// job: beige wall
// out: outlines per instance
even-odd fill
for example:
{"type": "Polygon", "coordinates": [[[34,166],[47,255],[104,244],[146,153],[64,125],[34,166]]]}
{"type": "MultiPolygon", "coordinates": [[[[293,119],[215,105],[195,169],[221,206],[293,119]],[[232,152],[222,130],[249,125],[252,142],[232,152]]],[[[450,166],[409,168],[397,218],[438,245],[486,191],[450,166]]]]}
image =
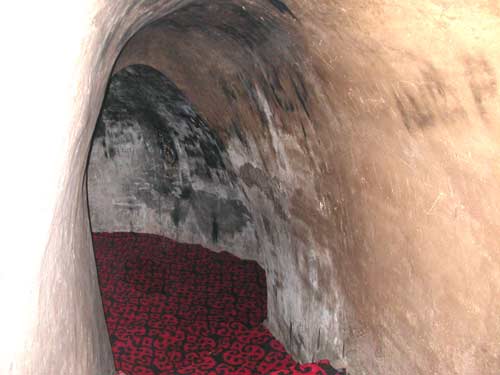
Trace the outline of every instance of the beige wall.
{"type": "MultiPolygon", "coordinates": [[[[321,317],[320,325],[327,328],[319,340],[325,352],[312,348],[313,334],[301,346],[287,343],[299,357],[324,356],[347,363],[353,374],[496,374],[500,366],[500,238],[499,188],[500,166],[500,114],[498,94],[500,11],[495,1],[292,1],[287,3],[298,19],[279,21],[281,31],[290,31],[296,40],[274,32],[273,43],[261,45],[255,55],[266,64],[245,67],[246,53],[241,47],[198,31],[177,32],[157,30],[155,39],[122,56],[122,64],[141,59],[170,75],[225,139],[236,161],[240,155],[232,137],[224,132],[232,114],[239,112],[243,130],[254,138],[259,167],[276,180],[278,201],[284,200],[286,223],[277,239],[278,261],[266,263],[276,281],[275,321],[270,322],[273,332],[286,341],[285,329],[278,320],[292,321],[302,313],[308,323],[297,327],[298,335],[318,326],[306,317],[321,317]],[[288,112],[278,108],[266,86],[266,67],[277,65],[289,73],[297,61],[310,91],[310,117],[302,111],[288,112]],[[238,74],[241,68],[261,89],[260,106],[270,111],[273,122],[264,134],[258,122],[258,107],[243,103],[229,107],[216,81],[225,78],[243,99],[246,95],[238,74]],[[147,50],[154,43],[170,43],[171,48],[147,50]],[[298,288],[295,295],[289,292],[291,285],[298,288]],[[284,53],[272,54],[278,45],[284,53]]],[[[1,91],[12,100],[3,110],[7,134],[2,137],[4,185],[5,250],[0,253],[0,297],[10,305],[1,312],[0,372],[15,374],[111,374],[112,362],[102,316],[89,237],[84,185],[84,170],[92,132],[112,65],[124,44],[141,26],[167,13],[174,1],[135,3],[88,1],[58,9],[54,1],[31,11],[24,19],[20,8],[4,14],[10,59],[3,71],[7,76],[1,91]]],[[[284,77],[283,96],[292,98],[293,79],[284,77]]],[[[245,168],[239,176],[253,186],[258,179],[245,168]]]]}

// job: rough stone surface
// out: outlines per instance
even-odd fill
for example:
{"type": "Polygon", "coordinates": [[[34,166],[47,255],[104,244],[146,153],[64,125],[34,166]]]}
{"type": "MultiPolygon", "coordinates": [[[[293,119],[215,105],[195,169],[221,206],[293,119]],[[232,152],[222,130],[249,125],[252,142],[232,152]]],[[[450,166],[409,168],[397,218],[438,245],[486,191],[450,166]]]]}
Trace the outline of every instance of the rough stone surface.
{"type": "Polygon", "coordinates": [[[1,322],[0,372],[10,374],[110,374],[113,366],[104,327],[89,233],[84,178],[91,140],[111,70],[139,63],[151,66],[176,83],[221,141],[247,197],[261,251],[259,260],[268,270],[271,329],[299,358],[318,357],[340,358],[354,374],[497,374],[500,367],[500,262],[499,247],[500,109],[498,96],[500,7],[491,0],[393,0],[183,1],[86,1],[66,3],[49,1],[33,5],[28,13],[23,1],[1,6],[16,8],[2,13],[6,69],[1,89],[10,100],[2,109],[5,126],[1,141],[3,179],[2,212],[8,219],[4,229],[5,249],[0,258],[1,299],[10,303],[1,322]],[[18,84],[27,76],[30,84],[18,84]]]}

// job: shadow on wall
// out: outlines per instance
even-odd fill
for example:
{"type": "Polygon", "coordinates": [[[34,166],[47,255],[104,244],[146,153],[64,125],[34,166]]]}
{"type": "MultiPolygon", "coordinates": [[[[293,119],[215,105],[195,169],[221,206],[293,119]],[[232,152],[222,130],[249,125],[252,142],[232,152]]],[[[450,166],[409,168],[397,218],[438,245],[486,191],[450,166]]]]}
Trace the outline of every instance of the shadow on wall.
{"type": "Polygon", "coordinates": [[[215,132],[210,129],[175,85],[161,73],[146,65],[134,65],[126,68],[112,76],[95,132],[88,170],[88,183],[90,214],[93,232],[129,231],[162,234],[178,240],[199,243],[223,244],[228,248],[234,246],[257,247],[252,216],[247,208],[248,202],[239,184],[224,146],[215,132]]]}

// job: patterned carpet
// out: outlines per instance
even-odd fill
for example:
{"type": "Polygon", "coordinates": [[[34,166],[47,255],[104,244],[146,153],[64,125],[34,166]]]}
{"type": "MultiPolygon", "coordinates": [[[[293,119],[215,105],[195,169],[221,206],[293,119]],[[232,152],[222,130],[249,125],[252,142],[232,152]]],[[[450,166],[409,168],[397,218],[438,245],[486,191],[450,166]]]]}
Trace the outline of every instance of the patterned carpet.
{"type": "Polygon", "coordinates": [[[303,374],[334,375],[342,373],[333,369],[327,361],[304,365],[297,364],[283,347],[262,324],[266,316],[266,292],[265,273],[256,262],[242,260],[228,253],[216,253],[197,245],[182,244],[158,235],[127,233],[95,233],[93,238],[105,315],[117,369],[128,375],[196,375],[200,374],[221,375],[229,374],[244,375],[263,374],[282,375],[303,374]]]}

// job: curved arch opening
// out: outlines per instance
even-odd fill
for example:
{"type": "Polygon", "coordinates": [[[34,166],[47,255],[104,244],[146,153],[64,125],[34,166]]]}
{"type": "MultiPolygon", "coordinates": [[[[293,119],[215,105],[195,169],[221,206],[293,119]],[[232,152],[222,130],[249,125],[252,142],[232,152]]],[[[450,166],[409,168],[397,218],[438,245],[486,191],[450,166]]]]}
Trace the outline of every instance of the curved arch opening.
{"type": "MultiPolygon", "coordinates": [[[[51,51],[51,59],[36,59],[41,74],[30,74],[34,84],[20,94],[22,105],[4,108],[17,123],[20,112],[33,131],[28,138],[23,127],[9,126],[1,150],[8,150],[6,181],[13,181],[4,207],[10,227],[4,232],[16,250],[2,252],[0,292],[4,301],[14,301],[1,322],[0,372],[12,374],[111,374],[114,370],[99,293],[89,225],[85,176],[92,136],[109,78],[136,64],[148,65],[175,83],[202,118],[230,166],[229,187],[219,190],[204,181],[211,194],[199,194],[198,184],[161,203],[173,207],[166,217],[161,209],[134,201],[118,201],[124,208],[118,216],[130,221],[124,230],[136,230],[136,219],[151,229],[176,228],[180,239],[195,236],[212,247],[240,252],[240,257],[257,260],[267,270],[268,327],[296,359],[306,362],[324,357],[348,367],[353,374],[498,373],[500,266],[498,228],[499,130],[498,81],[500,54],[497,41],[500,28],[498,6],[489,1],[410,0],[396,4],[392,1],[212,0],[82,1],[42,16],[36,11],[22,29],[33,28],[20,45],[42,46],[39,54],[51,51]],[[21,139],[36,157],[20,160],[15,140],[21,139]],[[235,207],[248,212],[249,221],[232,218],[235,207]],[[193,212],[206,212],[211,217],[200,221],[193,212]],[[32,190],[34,177],[23,171],[36,172],[36,191],[32,190]],[[27,101],[36,107],[26,112],[27,101]]],[[[27,73],[25,62],[35,61],[32,50],[17,47],[10,81],[27,73]]],[[[142,156],[163,158],[160,169],[177,158],[167,136],[155,151],[142,150],[142,156]]],[[[144,201],[160,197],[166,183],[164,177],[152,179],[151,195],[140,188],[132,191],[144,201]]],[[[102,153],[125,152],[125,148],[109,148],[111,143],[131,134],[110,134],[102,153]]],[[[193,157],[204,164],[219,165],[201,151],[193,157]]],[[[128,162],[141,174],[147,175],[150,166],[128,162]]],[[[9,96],[19,91],[19,84],[6,85],[9,96]]],[[[146,132],[148,137],[157,132],[153,125],[146,132]]]]}
{"type": "MultiPolygon", "coordinates": [[[[135,64],[121,69],[112,75],[94,134],[86,175],[90,218],[104,310],[117,369],[140,375],[147,372],[161,373],[227,371],[234,373],[269,373],[282,370],[291,370],[326,373],[328,364],[322,363],[300,367],[262,324],[267,315],[266,281],[264,271],[253,262],[247,262],[231,257],[229,253],[256,260],[267,268],[270,261],[260,246],[266,239],[260,239],[261,234],[270,235],[273,224],[261,214],[262,210],[251,197],[254,183],[250,185],[233,166],[232,159],[220,137],[197,112],[174,83],[157,70],[147,65],[135,64]],[[223,252],[216,255],[205,248],[188,244],[200,244],[223,252]],[[204,342],[204,347],[193,342],[204,342]]],[[[277,290],[272,282],[267,287],[276,294],[269,302],[276,304],[277,290]]],[[[289,322],[288,343],[294,338],[293,323],[289,322]]],[[[239,145],[248,146],[241,134],[234,134],[239,145]]],[[[244,169],[255,162],[248,157],[244,169]]]]}
{"type": "Polygon", "coordinates": [[[338,288],[337,274],[323,272],[316,251],[308,248],[325,246],[311,243],[314,229],[293,211],[294,202],[325,199],[316,195],[306,197],[302,191],[317,191],[311,176],[321,168],[322,161],[312,154],[311,148],[321,145],[316,139],[317,123],[324,114],[318,107],[320,80],[316,66],[307,60],[307,46],[299,30],[300,21],[283,2],[241,3],[217,1],[209,3],[193,2],[143,28],[127,43],[116,62],[108,93],[95,135],[95,146],[104,166],[99,178],[92,172],[97,160],[91,155],[89,170],[90,212],[94,230],[108,230],[101,223],[112,223],[111,228],[161,234],[187,242],[227,251],[246,259],[255,259],[267,272],[268,327],[293,355],[304,362],[327,358],[338,363],[342,356],[342,335],[340,331],[340,300],[323,292],[338,288]],[[134,125],[126,121],[117,126],[112,114],[105,109],[108,102],[127,100],[122,93],[117,101],[111,94],[114,87],[127,88],[125,81],[159,73],[170,78],[183,90],[185,97],[163,78],[171,93],[159,87],[154,78],[143,91],[138,90],[139,100],[148,101],[148,113],[138,115],[150,130],[135,134],[134,125]],[[130,159],[117,171],[115,159],[121,148],[133,150],[134,160],[130,159]],[[175,125],[160,132],[155,124],[159,116],[175,125]],[[138,152],[131,140],[139,141],[143,150],[138,152]],[[108,130],[102,131],[100,124],[109,122],[108,130]],[[114,199],[108,194],[115,184],[114,199]],[[106,169],[105,165],[118,172],[120,176],[106,169]],[[199,115],[189,107],[192,102],[199,115]]]}

